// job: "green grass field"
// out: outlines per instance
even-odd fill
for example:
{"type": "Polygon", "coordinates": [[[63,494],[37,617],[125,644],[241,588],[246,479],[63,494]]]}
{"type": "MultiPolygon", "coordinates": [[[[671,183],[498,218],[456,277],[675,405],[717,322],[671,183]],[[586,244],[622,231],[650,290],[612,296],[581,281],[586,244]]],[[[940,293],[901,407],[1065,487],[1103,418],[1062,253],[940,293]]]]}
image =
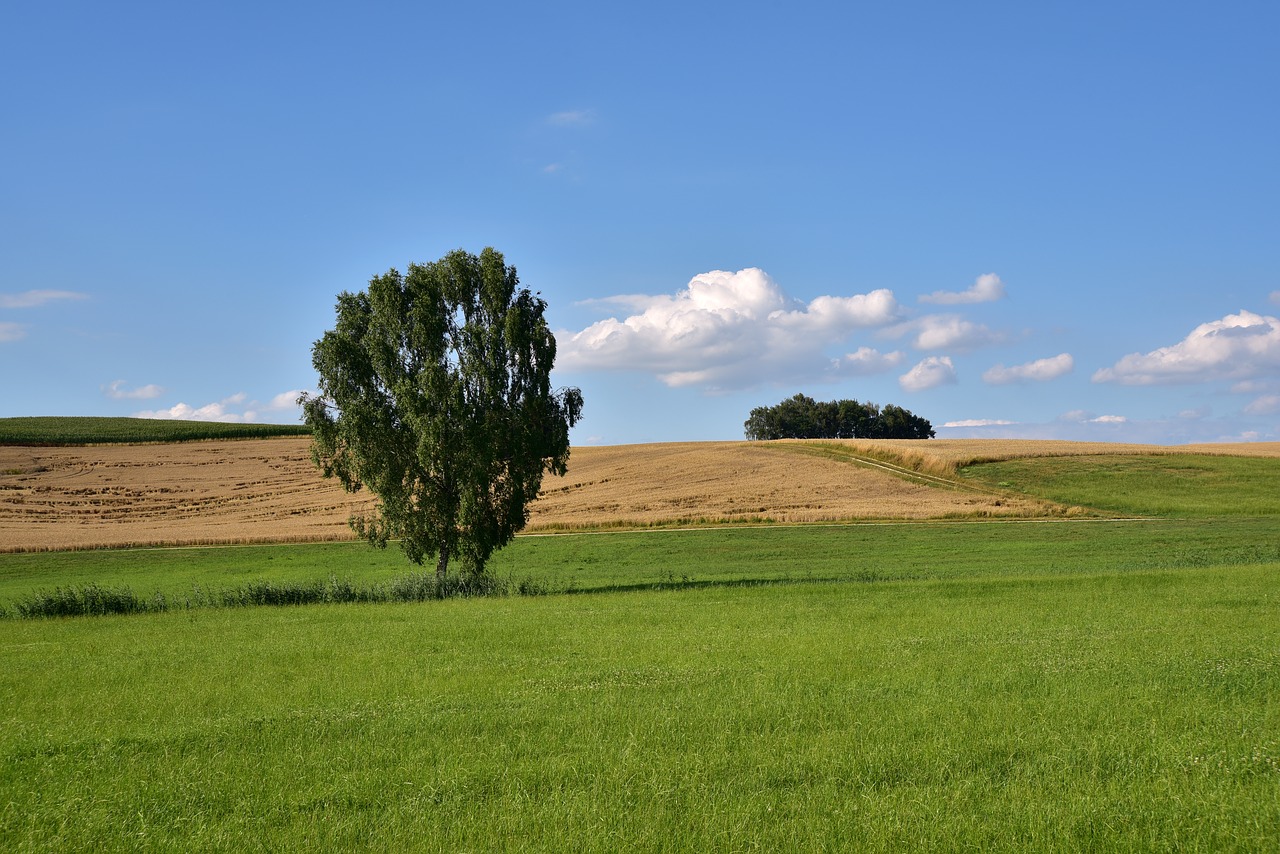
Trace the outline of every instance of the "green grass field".
{"type": "MultiPolygon", "coordinates": [[[[1280,841],[1280,516],[1267,509],[1268,466],[1235,468],[1232,460],[1159,518],[1129,521],[900,524],[527,537],[499,554],[496,574],[535,577],[557,595],[370,605],[180,609],[140,615],[0,622],[0,850],[424,850],[831,850],[1276,850],[1280,841]],[[1244,513],[1226,509],[1238,491],[1259,496],[1244,513]]],[[[93,582],[176,596],[195,586],[233,586],[255,579],[304,580],[336,574],[372,584],[406,571],[398,552],[334,545],[0,555],[0,603],[42,587],[93,582]]],[[[1089,493],[1122,498],[1115,512],[1139,513],[1166,474],[1137,470],[1089,493]]],[[[1085,495],[1032,464],[1015,476],[1085,505],[1085,495]]],[[[1012,484],[1010,471],[980,475],[1012,484]]]]}
{"type": "Polygon", "coordinates": [[[989,463],[964,469],[962,477],[988,485],[1006,487],[1039,498],[1082,505],[1113,513],[1182,517],[1229,516],[1280,516],[1280,458],[1203,456],[1180,454],[1163,456],[1114,456],[1066,457],[989,463]]]}

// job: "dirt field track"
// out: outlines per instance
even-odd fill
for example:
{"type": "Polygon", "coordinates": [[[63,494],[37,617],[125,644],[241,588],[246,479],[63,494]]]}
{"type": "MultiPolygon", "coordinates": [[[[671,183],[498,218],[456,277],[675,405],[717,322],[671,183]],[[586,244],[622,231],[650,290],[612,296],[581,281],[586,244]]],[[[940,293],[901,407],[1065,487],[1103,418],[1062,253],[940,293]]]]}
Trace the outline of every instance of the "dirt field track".
{"type": "MultiPolygon", "coordinates": [[[[232,543],[348,539],[347,517],[369,506],[368,494],[346,495],[335,482],[322,480],[310,463],[306,438],[51,448],[0,446],[0,552],[133,545],[232,543]]],[[[799,452],[798,443],[707,442],[574,448],[566,478],[546,477],[542,497],[534,506],[529,531],[678,522],[770,520],[804,522],[873,518],[932,518],[961,515],[1024,516],[1045,512],[1039,504],[956,489],[943,489],[909,481],[888,472],[799,452]]],[[[918,470],[943,474],[970,460],[1046,455],[1170,452],[1168,448],[1077,443],[936,440],[927,442],[849,442],[845,447],[900,454],[918,470]]],[[[1176,451],[1280,456],[1280,443],[1250,445],[1183,447],[1176,451]]]]}

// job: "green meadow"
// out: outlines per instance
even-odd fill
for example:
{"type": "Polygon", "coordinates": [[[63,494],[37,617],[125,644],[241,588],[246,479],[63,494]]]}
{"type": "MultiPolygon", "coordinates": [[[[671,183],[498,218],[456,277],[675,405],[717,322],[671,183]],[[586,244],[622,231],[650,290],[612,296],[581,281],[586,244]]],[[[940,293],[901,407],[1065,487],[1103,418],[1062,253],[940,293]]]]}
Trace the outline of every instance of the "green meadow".
{"type": "Polygon", "coordinates": [[[1042,850],[1274,851],[1280,844],[1280,539],[1272,461],[1204,457],[1178,472],[1153,463],[1092,478],[1054,458],[969,471],[985,482],[1139,519],[854,525],[608,533],[520,538],[493,562],[496,575],[535,583],[547,595],[281,607],[182,607],[191,590],[339,577],[358,585],[386,583],[408,569],[399,554],[354,544],[0,555],[0,605],[44,589],[90,583],[166,596],[172,607],[161,613],[0,622],[0,850],[763,851],[1042,850]]]}

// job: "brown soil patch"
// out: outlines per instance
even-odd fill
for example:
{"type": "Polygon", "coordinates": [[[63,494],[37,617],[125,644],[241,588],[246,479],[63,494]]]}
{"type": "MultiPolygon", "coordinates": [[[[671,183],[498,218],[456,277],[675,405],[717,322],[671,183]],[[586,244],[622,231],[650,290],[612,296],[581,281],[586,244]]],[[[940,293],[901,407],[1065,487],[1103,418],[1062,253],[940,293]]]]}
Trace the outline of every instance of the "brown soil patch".
{"type": "MultiPolygon", "coordinates": [[[[370,505],[368,494],[347,495],[335,482],[322,480],[310,462],[306,437],[147,445],[40,448],[0,446],[0,551],[82,548],[135,545],[313,541],[351,538],[346,519],[370,505]]],[[[545,478],[543,496],[534,504],[529,530],[714,522],[812,522],[876,518],[913,519],[955,516],[1023,516],[1054,512],[1038,502],[913,483],[886,472],[799,452],[787,443],[706,442],[574,448],[566,478],[545,478]]],[[[1193,452],[1280,456],[1280,444],[1186,446],[1178,448],[1025,441],[935,440],[927,442],[843,442],[838,445],[900,462],[918,470],[945,474],[968,461],[1042,455],[1193,452]]]]}

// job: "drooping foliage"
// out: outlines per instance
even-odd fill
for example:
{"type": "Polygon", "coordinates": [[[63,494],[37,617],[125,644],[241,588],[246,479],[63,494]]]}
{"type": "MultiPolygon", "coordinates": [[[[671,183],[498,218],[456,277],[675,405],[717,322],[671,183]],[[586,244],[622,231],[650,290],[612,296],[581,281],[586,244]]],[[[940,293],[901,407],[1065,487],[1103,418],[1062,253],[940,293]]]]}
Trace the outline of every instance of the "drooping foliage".
{"type": "Polygon", "coordinates": [[[493,551],[507,544],[528,521],[529,504],[537,497],[544,472],[564,474],[569,454],[569,430],[582,414],[582,395],[576,387],[552,391],[549,383],[557,345],[544,317],[546,302],[519,284],[516,272],[495,249],[487,248],[478,256],[459,250],[429,264],[411,264],[404,274],[394,269],[372,279],[367,290],[338,296],[336,326],[313,345],[313,364],[319,376],[319,395],[302,397],[304,419],[313,431],[312,458],[325,477],[337,477],[349,492],[368,487],[379,499],[372,513],[351,519],[354,531],[377,547],[397,538],[408,558],[419,565],[429,555],[437,556],[437,576],[444,578],[451,556],[459,556],[468,572],[479,576],[493,551]]]}
{"type": "Polygon", "coordinates": [[[921,439],[934,438],[935,432],[929,421],[893,404],[882,407],[873,403],[861,403],[853,399],[821,402],[803,394],[797,394],[775,406],[754,408],[744,424],[746,438],[750,440],[764,440],[788,438],[807,439],[836,438],[892,438],[921,439]]]}

